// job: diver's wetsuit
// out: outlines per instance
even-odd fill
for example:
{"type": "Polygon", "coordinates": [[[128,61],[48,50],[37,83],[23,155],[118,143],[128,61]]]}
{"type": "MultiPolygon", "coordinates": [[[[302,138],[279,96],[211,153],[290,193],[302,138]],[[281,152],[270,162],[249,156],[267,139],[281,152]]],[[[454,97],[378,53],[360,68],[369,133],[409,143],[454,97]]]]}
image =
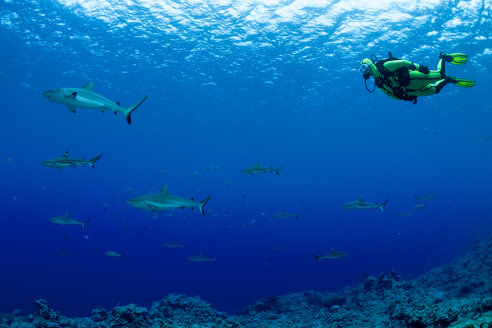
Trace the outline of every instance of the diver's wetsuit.
{"type": "Polygon", "coordinates": [[[409,61],[391,57],[388,59],[379,61],[371,68],[374,76],[376,85],[385,93],[392,98],[412,101],[416,104],[417,96],[423,96],[437,94],[449,81],[445,74],[445,63],[443,59],[440,59],[436,70],[430,70],[425,66],[413,63],[409,61]]]}

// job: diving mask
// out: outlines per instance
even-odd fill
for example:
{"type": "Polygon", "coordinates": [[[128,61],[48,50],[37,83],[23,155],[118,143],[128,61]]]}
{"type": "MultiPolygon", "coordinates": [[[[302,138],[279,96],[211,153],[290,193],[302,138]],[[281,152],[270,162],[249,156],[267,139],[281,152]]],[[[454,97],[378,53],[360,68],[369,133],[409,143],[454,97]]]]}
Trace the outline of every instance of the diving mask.
{"type": "Polygon", "coordinates": [[[370,77],[371,73],[371,69],[370,65],[366,63],[362,63],[360,66],[359,70],[360,74],[362,74],[364,78],[364,79],[368,79],[370,77]]]}

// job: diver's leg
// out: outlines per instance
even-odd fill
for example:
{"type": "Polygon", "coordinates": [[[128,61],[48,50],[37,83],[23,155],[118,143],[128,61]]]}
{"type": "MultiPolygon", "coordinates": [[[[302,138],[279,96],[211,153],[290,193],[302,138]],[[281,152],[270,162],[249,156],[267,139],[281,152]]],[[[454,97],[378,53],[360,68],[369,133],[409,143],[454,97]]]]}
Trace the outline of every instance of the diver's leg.
{"type": "Polygon", "coordinates": [[[416,71],[411,71],[409,72],[410,78],[410,84],[405,88],[412,90],[419,90],[426,87],[426,86],[430,84],[435,83],[443,79],[443,77],[440,71],[436,71],[432,70],[427,74],[426,74],[416,71]]]}
{"type": "Polygon", "coordinates": [[[437,67],[437,71],[440,73],[442,78],[446,77],[445,76],[445,60],[444,60],[441,58],[438,63],[437,67]]]}
{"type": "Polygon", "coordinates": [[[440,79],[440,80],[432,84],[428,84],[424,86],[417,90],[411,91],[407,91],[407,94],[411,96],[422,96],[433,95],[439,93],[445,85],[446,85],[450,82],[449,79],[440,79]]]}

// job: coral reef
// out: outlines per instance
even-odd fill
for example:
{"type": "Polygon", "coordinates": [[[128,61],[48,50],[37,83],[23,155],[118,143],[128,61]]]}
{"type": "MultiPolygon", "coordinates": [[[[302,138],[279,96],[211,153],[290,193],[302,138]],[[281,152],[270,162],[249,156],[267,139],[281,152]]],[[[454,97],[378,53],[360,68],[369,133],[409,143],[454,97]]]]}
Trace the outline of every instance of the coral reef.
{"type": "Polygon", "coordinates": [[[443,267],[437,268],[416,279],[405,281],[396,272],[382,273],[378,276],[363,275],[359,285],[347,287],[337,293],[321,293],[310,291],[279,296],[269,296],[231,316],[215,310],[213,306],[197,297],[171,294],[159,301],[154,302],[150,310],[133,304],[115,307],[109,312],[99,307],[91,311],[90,318],[67,318],[50,308],[48,302],[42,299],[35,302],[38,311],[28,316],[18,316],[11,314],[0,314],[0,327],[29,327],[50,328],[61,327],[100,328],[104,327],[121,328],[145,327],[154,328],[250,328],[272,327],[338,328],[359,327],[392,328],[492,328],[492,238],[472,249],[464,256],[443,267]]]}

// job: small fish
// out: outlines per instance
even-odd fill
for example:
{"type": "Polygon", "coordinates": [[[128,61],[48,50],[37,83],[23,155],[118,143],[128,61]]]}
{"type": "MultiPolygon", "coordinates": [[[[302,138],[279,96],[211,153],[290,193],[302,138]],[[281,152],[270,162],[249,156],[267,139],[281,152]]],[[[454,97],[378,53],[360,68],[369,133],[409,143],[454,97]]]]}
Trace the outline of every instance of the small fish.
{"type": "Polygon", "coordinates": [[[67,150],[61,157],[55,158],[41,162],[41,164],[47,167],[52,167],[61,170],[64,168],[69,167],[85,166],[87,164],[94,168],[96,162],[103,156],[101,154],[89,160],[85,160],[85,158],[78,159],[70,158],[67,150]]]}
{"type": "Polygon", "coordinates": [[[64,216],[53,217],[49,219],[49,221],[55,224],[64,226],[65,225],[69,225],[82,226],[85,230],[87,223],[91,220],[89,219],[85,220],[87,221],[81,221],[73,219],[68,217],[68,213],[66,212],[64,216]]]}
{"type": "Polygon", "coordinates": [[[364,199],[364,197],[360,197],[360,199],[356,201],[349,202],[342,205],[342,208],[349,209],[379,209],[384,212],[385,205],[386,205],[389,199],[386,199],[382,204],[366,202],[364,199]]]}
{"type": "Polygon", "coordinates": [[[427,207],[427,204],[425,203],[419,203],[415,205],[414,208],[415,209],[422,209],[427,207]]]}
{"type": "Polygon", "coordinates": [[[218,258],[217,257],[213,258],[210,258],[204,257],[201,253],[197,256],[191,256],[187,258],[189,261],[196,262],[211,262],[215,263],[216,262],[218,258]]]}
{"type": "Polygon", "coordinates": [[[413,213],[408,211],[396,212],[397,211],[393,212],[395,216],[395,217],[404,216],[411,216],[412,214],[413,213]]]}
{"type": "Polygon", "coordinates": [[[167,243],[162,243],[161,245],[162,247],[171,248],[183,248],[186,246],[177,244],[170,242],[165,242],[167,243]]]}
{"type": "Polygon", "coordinates": [[[271,217],[276,218],[282,219],[287,218],[293,218],[298,219],[298,218],[301,213],[301,211],[299,211],[296,213],[295,214],[282,211],[282,212],[275,214],[271,217]]]}
{"type": "Polygon", "coordinates": [[[327,254],[322,256],[318,256],[314,254],[313,255],[313,256],[318,262],[319,263],[324,260],[335,259],[341,259],[346,257],[350,254],[349,253],[336,251],[332,248],[330,253],[327,254]]]}
{"type": "Polygon", "coordinates": [[[122,258],[123,256],[122,254],[112,250],[109,250],[105,252],[105,256],[106,255],[110,257],[118,258],[122,258]]]}
{"type": "Polygon", "coordinates": [[[254,166],[241,170],[240,173],[252,175],[260,173],[271,173],[275,172],[278,175],[281,169],[285,167],[285,164],[283,164],[279,167],[275,169],[272,166],[268,167],[262,167],[258,161],[254,166]]]}

